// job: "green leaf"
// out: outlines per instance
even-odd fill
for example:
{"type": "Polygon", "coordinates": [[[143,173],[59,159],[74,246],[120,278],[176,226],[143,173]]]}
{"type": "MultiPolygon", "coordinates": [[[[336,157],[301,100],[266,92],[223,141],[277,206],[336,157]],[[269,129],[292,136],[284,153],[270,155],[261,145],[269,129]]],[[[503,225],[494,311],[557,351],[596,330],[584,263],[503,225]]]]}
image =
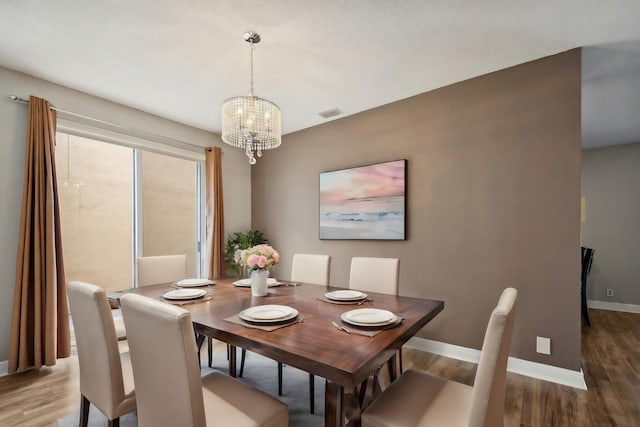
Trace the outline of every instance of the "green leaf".
{"type": "Polygon", "coordinates": [[[247,249],[256,245],[269,243],[262,232],[258,230],[248,230],[244,232],[235,232],[227,237],[225,246],[224,257],[225,263],[228,271],[235,273],[238,277],[242,271],[242,267],[234,262],[234,255],[237,250],[247,249]]]}

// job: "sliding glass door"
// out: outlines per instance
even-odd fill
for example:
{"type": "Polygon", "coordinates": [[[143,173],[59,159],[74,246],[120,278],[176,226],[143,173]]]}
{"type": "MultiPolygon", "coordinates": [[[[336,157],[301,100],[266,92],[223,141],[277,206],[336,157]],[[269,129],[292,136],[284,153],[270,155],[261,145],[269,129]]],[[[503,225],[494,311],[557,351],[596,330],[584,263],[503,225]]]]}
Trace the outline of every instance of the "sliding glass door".
{"type": "Polygon", "coordinates": [[[96,284],[110,291],[131,287],[133,274],[132,254],[133,250],[133,190],[133,149],[65,134],[57,133],[56,168],[60,200],[65,269],[67,280],[80,280],[96,284]]]}
{"type": "Polygon", "coordinates": [[[64,256],[67,280],[81,280],[96,284],[111,292],[135,286],[135,258],[143,256],[186,254],[188,262],[188,275],[195,278],[200,272],[198,192],[199,169],[198,162],[112,144],[58,132],[56,150],[56,166],[60,198],[64,256]]]}
{"type": "Polygon", "coordinates": [[[197,219],[197,166],[196,162],[149,152],[140,152],[141,162],[141,190],[139,206],[142,232],[138,241],[138,256],[149,256],[183,254],[187,255],[188,277],[196,277],[198,270],[198,259],[196,251],[197,219]]]}

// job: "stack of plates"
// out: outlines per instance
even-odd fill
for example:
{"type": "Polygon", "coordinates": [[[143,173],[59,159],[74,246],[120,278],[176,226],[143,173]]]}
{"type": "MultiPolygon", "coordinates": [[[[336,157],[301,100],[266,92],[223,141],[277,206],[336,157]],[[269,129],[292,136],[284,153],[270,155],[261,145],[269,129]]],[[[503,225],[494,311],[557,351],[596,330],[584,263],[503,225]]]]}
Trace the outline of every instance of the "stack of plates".
{"type": "Polygon", "coordinates": [[[371,308],[364,308],[360,309],[357,309],[346,312],[341,315],[341,319],[345,322],[356,326],[375,327],[390,325],[398,321],[398,317],[392,312],[386,310],[371,308]]]}
{"type": "Polygon", "coordinates": [[[206,295],[208,293],[204,290],[198,289],[179,289],[173,290],[165,293],[163,296],[165,299],[174,300],[187,300],[200,298],[206,295]]]}
{"type": "Polygon", "coordinates": [[[215,284],[215,281],[206,279],[196,278],[192,278],[194,279],[185,279],[175,282],[175,285],[181,287],[185,288],[188,287],[199,287],[204,286],[211,285],[215,284]]]}
{"type": "MultiPolygon", "coordinates": [[[[252,279],[248,278],[247,279],[243,279],[239,280],[233,282],[233,285],[239,287],[250,287],[251,285],[251,280],[252,279]]],[[[268,277],[267,282],[268,287],[274,287],[279,285],[279,282],[274,278],[269,278],[268,277]]]]}
{"type": "Polygon", "coordinates": [[[293,319],[298,316],[298,311],[295,309],[287,306],[279,305],[260,305],[245,309],[238,314],[240,318],[246,321],[258,323],[270,323],[286,321],[293,319]]]}
{"type": "Polygon", "coordinates": [[[329,292],[324,295],[327,299],[337,301],[342,301],[346,302],[351,301],[358,301],[363,300],[367,298],[367,294],[356,290],[339,290],[337,291],[329,292]]]}

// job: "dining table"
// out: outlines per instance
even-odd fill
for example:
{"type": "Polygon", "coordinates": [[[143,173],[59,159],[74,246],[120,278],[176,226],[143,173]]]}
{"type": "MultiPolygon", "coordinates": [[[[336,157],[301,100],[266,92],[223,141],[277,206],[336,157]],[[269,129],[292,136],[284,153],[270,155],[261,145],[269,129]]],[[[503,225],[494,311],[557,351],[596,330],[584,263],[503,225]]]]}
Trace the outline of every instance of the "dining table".
{"type": "MultiPolygon", "coordinates": [[[[326,379],[325,392],[325,426],[346,426],[359,425],[363,405],[362,392],[357,388],[387,363],[392,381],[397,375],[396,363],[390,363],[405,343],[416,334],[445,307],[443,301],[365,291],[367,297],[356,302],[342,301],[335,303],[325,297],[326,293],[346,289],[342,287],[278,281],[277,286],[269,287],[267,296],[253,297],[250,288],[234,286],[235,278],[222,278],[205,287],[207,297],[200,300],[176,302],[190,312],[195,333],[202,337],[210,337],[231,345],[229,375],[236,376],[236,346],[248,350],[326,379]],[[264,330],[238,320],[238,314],[249,308],[266,304],[287,306],[296,309],[299,315],[287,326],[271,330],[264,330]],[[371,331],[372,328],[358,328],[343,322],[343,313],[359,308],[373,308],[385,310],[396,315],[398,319],[394,324],[372,334],[360,335],[360,330],[371,331]]],[[[165,283],[109,293],[109,298],[117,302],[122,294],[131,292],[162,300],[165,293],[175,288],[175,284],[165,283]]]]}

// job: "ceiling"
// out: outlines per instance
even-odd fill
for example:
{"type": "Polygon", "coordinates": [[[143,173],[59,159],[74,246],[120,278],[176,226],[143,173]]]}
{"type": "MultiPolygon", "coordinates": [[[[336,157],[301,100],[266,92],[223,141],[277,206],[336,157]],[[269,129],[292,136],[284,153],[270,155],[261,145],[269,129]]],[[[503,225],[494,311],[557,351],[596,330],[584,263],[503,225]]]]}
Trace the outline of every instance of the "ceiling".
{"type": "Polygon", "coordinates": [[[3,0],[0,4],[0,65],[5,67],[203,129],[220,133],[220,106],[225,99],[249,92],[249,45],[241,39],[245,30],[255,30],[263,37],[255,52],[255,94],[275,102],[282,109],[284,134],[327,122],[317,113],[337,107],[344,112],[338,118],[504,68],[586,45],[583,59],[583,146],[591,147],[640,141],[640,0],[540,0],[426,1],[412,0],[208,0],[104,0],[98,1],[76,0],[3,0]]]}

